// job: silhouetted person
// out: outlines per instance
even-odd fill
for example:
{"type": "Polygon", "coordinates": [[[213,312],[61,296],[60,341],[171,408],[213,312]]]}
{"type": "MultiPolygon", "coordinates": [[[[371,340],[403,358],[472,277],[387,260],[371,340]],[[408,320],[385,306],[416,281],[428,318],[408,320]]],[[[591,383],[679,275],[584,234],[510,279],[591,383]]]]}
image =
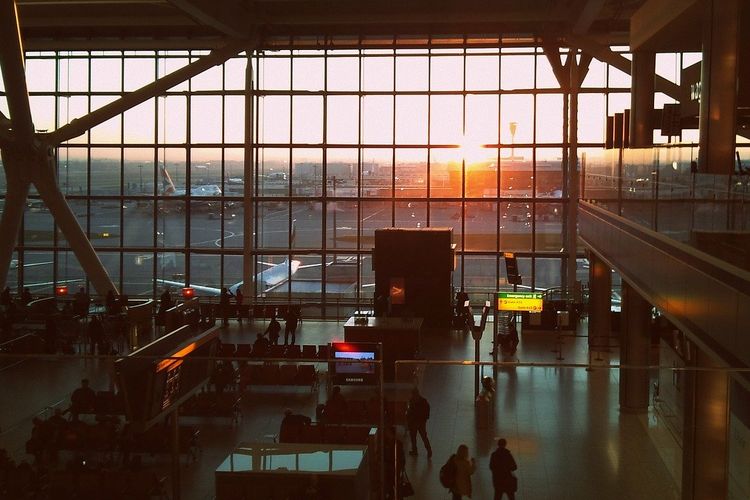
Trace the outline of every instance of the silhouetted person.
{"type": "Polygon", "coordinates": [[[255,341],[253,345],[253,349],[252,354],[257,357],[262,357],[266,356],[269,346],[269,342],[267,338],[262,334],[258,333],[255,341]]]}
{"type": "MultiPolygon", "coordinates": [[[[98,316],[99,315],[94,315],[88,326],[88,332],[90,347],[90,354],[95,354],[97,346],[101,346],[101,344],[104,339],[104,328],[98,316]]],[[[104,354],[106,353],[99,352],[99,354],[104,354]]]]}
{"type": "Polygon", "coordinates": [[[458,448],[456,454],[452,456],[455,466],[455,481],[453,487],[451,488],[452,500],[459,500],[464,496],[471,498],[472,492],[471,476],[475,470],[475,458],[469,458],[469,451],[467,445],[461,444],[458,448]]]}
{"type": "Polygon", "coordinates": [[[509,500],[514,500],[517,487],[517,478],[511,473],[517,469],[517,465],[510,451],[506,449],[507,444],[506,440],[501,438],[497,443],[498,447],[491,455],[489,467],[492,473],[492,477],[494,490],[494,500],[501,500],[504,494],[508,495],[509,500]]]}
{"type": "Polygon", "coordinates": [[[78,292],[74,296],[74,313],[81,317],[84,318],[88,317],[89,308],[91,300],[89,294],[85,291],[84,287],[80,287],[78,292]]]}
{"type": "Polygon", "coordinates": [[[274,314],[264,334],[268,334],[268,339],[270,343],[276,345],[279,339],[281,330],[281,325],[274,314]]]}
{"type": "Polygon", "coordinates": [[[173,301],[171,295],[170,289],[166,288],[161,295],[159,300],[160,308],[161,310],[165,311],[173,306],[173,301]]]}
{"type": "Polygon", "coordinates": [[[341,388],[338,386],[334,386],[330,396],[325,405],[325,418],[327,423],[339,423],[343,421],[347,411],[347,403],[344,397],[341,393],[341,388]]]}
{"type": "Polygon", "coordinates": [[[238,287],[235,292],[235,300],[237,308],[237,316],[239,323],[242,323],[242,318],[243,314],[242,310],[243,306],[244,298],[241,287],[238,287]]]}
{"type": "Polygon", "coordinates": [[[295,308],[296,307],[289,307],[286,314],[285,319],[285,336],[284,345],[287,345],[289,336],[291,333],[291,345],[294,345],[296,341],[296,330],[298,326],[299,321],[299,317],[295,308]]]}
{"type": "Polygon", "coordinates": [[[81,386],[74,391],[71,397],[71,413],[74,419],[77,419],[79,414],[81,413],[93,411],[97,394],[89,387],[89,380],[84,378],[81,382],[81,386]]]}
{"type": "Polygon", "coordinates": [[[224,286],[221,290],[219,304],[220,309],[222,318],[222,323],[224,327],[228,326],[228,320],[230,312],[230,308],[231,298],[235,296],[224,286]]]}
{"type": "Polygon", "coordinates": [[[31,302],[34,300],[29,288],[27,287],[25,288],[24,288],[22,293],[20,299],[22,305],[26,306],[31,302]]]}
{"type": "Polygon", "coordinates": [[[105,309],[108,316],[116,315],[119,312],[118,307],[117,300],[115,296],[114,292],[111,288],[106,294],[105,303],[105,309]]]}
{"type": "Polygon", "coordinates": [[[426,423],[430,416],[430,406],[427,400],[420,394],[416,387],[412,389],[412,394],[407,406],[406,416],[411,445],[410,455],[415,456],[418,454],[416,440],[418,432],[426,449],[428,458],[432,457],[432,449],[426,431],[426,423]]]}
{"type": "Polygon", "coordinates": [[[287,408],[284,412],[284,417],[281,423],[279,435],[279,441],[283,443],[290,443],[299,442],[305,427],[311,424],[311,418],[300,414],[294,414],[291,409],[287,408]]]}
{"type": "Polygon", "coordinates": [[[12,296],[10,290],[10,288],[6,286],[3,291],[0,295],[0,305],[8,307],[12,301],[12,296]]]}

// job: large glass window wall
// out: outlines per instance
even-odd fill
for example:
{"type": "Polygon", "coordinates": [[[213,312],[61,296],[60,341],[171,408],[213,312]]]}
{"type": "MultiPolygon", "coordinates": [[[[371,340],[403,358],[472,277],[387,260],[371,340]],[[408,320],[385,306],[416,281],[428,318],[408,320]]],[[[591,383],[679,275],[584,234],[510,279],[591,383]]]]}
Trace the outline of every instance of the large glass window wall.
{"type": "MultiPolygon", "coordinates": [[[[230,286],[242,280],[242,254],[253,257],[255,282],[244,287],[244,293],[281,300],[298,299],[325,307],[340,302],[359,304],[371,300],[374,274],[370,257],[376,228],[452,227],[457,253],[454,284],[473,292],[490,292],[506,284],[502,251],[514,251],[524,262],[524,286],[544,289],[560,285],[565,254],[562,233],[568,203],[564,135],[563,94],[540,47],[394,48],[271,50],[256,53],[249,60],[254,67],[254,183],[244,185],[245,71],[248,60],[243,54],[209,70],[63,144],[58,151],[58,176],[61,188],[114,280],[127,295],[156,295],[163,286],[188,283],[210,287],[230,286]],[[254,249],[244,249],[244,189],[253,190],[254,249]]],[[[27,72],[36,129],[57,128],[208,53],[203,51],[29,52],[27,72]]],[[[50,292],[54,282],[76,283],[83,279],[82,269],[43,204],[31,192],[10,284],[26,284],[39,293],[50,292]]],[[[582,148],[601,148],[608,109],[628,99],[628,77],[594,60],[582,87],[579,127],[582,148]]],[[[0,92],[0,106],[7,115],[6,99],[0,92]]]]}

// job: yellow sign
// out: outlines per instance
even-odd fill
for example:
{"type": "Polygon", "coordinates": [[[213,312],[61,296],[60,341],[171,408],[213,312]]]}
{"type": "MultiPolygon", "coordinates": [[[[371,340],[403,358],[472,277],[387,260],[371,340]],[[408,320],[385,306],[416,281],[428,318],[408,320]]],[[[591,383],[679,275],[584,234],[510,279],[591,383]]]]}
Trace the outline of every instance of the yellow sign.
{"type": "Polygon", "coordinates": [[[543,293],[527,292],[498,292],[497,297],[497,311],[518,311],[541,312],[543,308],[543,293]]]}

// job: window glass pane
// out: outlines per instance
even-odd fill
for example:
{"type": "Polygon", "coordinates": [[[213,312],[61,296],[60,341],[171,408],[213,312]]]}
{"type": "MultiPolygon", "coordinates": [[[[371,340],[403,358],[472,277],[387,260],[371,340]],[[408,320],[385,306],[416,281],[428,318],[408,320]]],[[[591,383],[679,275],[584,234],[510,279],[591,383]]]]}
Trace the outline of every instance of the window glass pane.
{"type": "Polygon", "coordinates": [[[184,149],[170,148],[163,148],[158,151],[159,169],[157,173],[157,194],[168,196],[185,196],[186,182],[186,153],[184,149]]]}
{"type": "Polygon", "coordinates": [[[587,73],[581,87],[588,88],[594,87],[598,88],[602,88],[606,86],[606,80],[607,64],[596,59],[592,59],[587,73]]]}
{"type": "Polygon", "coordinates": [[[295,148],[292,153],[293,165],[294,165],[293,176],[292,194],[295,196],[303,196],[307,197],[316,196],[322,196],[323,191],[322,186],[323,170],[322,166],[323,160],[323,156],[322,149],[309,149],[295,148]]]}
{"type": "Polygon", "coordinates": [[[296,57],[292,59],[293,69],[293,90],[301,90],[318,91],[324,89],[324,58],[319,58],[296,57]]]}
{"type": "Polygon", "coordinates": [[[538,148],[536,151],[536,196],[546,198],[561,198],[563,185],[562,164],[562,157],[563,151],[559,148],[538,148]]]}
{"type": "MultiPolygon", "coordinates": [[[[78,96],[62,97],[57,98],[58,110],[58,128],[69,123],[74,119],[82,117],[88,113],[88,98],[84,96],[78,96]]],[[[86,143],[88,140],[88,132],[84,133],[68,141],[67,143],[86,143]]]]}
{"type": "MultiPolygon", "coordinates": [[[[192,91],[209,90],[221,90],[223,85],[223,75],[222,66],[212,66],[212,67],[204,71],[190,80],[190,87],[192,91]]],[[[197,58],[190,59],[194,62],[198,59],[197,58]]]]}
{"type": "Polygon", "coordinates": [[[172,247],[185,248],[185,221],[186,205],[185,201],[169,200],[163,200],[158,202],[157,207],[157,247],[172,247]]]}
{"type": "Polygon", "coordinates": [[[380,149],[370,148],[362,150],[362,170],[361,181],[362,185],[361,194],[362,197],[388,197],[392,196],[393,177],[393,149],[380,149]]]}
{"type": "Polygon", "coordinates": [[[327,196],[338,197],[357,197],[358,157],[358,149],[345,149],[333,148],[327,150],[327,165],[326,169],[327,181],[327,196]]]}
{"type": "Polygon", "coordinates": [[[608,96],[608,107],[607,112],[610,117],[616,113],[622,113],[626,109],[630,107],[630,93],[610,93],[608,96]]]}
{"type": "Polygon", "coordinates": [[[191,284],[219,288],[222,286],[221,279],[221,259],[219,255],[212,255],[192,254],[190,258],[190,280],[191,284]]]}
{"type": "Polygon", "coordinates": [[[468,95],[466,98],[466,130],[464,144],[467,148],[473,148],[473,150],[467,151],[474,158],[468,158],[472,161],[481,161],[494,154],[490,151],[482,151],[483,147],[488,144],[496,144],[498,141],[498,106],[499,100],[497,95],[468,95]]]}
{"type": "Polygon", "coordinates": [[[289,149],[285,148],[263,148],[258,150],[258,176],[257,181],[259,196],[281,197],[289,195],[289,149]]]}
{"type": "Polygon", "coordinates": [[[497,260],[496,256],[485,256],[465,255],[463,261],[464,290],[468,293],[494,292],[496,288],[496,282],[497,260]]]}
{"type": "Polygon", "coordinates": [[[431,197],[441,198],[442,197],[460,197],[462,192],[462,161],[459,149],[432,149],[430,153],[430,187],[431,197]]]}
{"type": "Polygon", "coordinates": [[[562,282],[561,275],[561,267],[562,261],[558,258],[536,258],[534,262],[535,270],[535,288],[539,290],[546,290],[552,288],[560,287],[562,282]]]}
{"type": "Polygon", "coordinates": [[[183,96],[158,97],[158,141],[161,143],[167,143],[178,144],[186,142],[187,124],[187,99],[183,96]]]}
{"type": "Polygon", "coordinates": [[[291,78],[291,60],[286,58],[265,57],[261,59],[261,70],[258,79],[258,88],[268,90],[289,90],[291,78]]]}
{"type": "MultiPolygon", "coordinates": [[[[343,249],[356,248],[357,240],[358,204],[356,201],[343,201],[332,201],[327,203],[326,232],[326,246],[330,249],[343,249]]],[[[314,211],[319,218],[320,204],[316,203],[307,209],[314,211]]]]}
{"type": "MultiPolygon", "coordinates": [[[[536,88],[560,88],[560,85],[552,69],[549,60],[546,55],[541,55],[536,57],[537,71],[536,78],[536,88]]],[[[554,57],[559,57],[555,55],[554,57]]]]}
{"type": "Polygon", "coordinates": [[[432,144],[460,144],[463,140],[463,97],[450,95],[434,95],[430,102],[430,140],[432,144]]]}
{"type": "Polygon", "coordinates": [[[355,57],[329,57],[327,61],[327,90],[332,91],[357,91],[359,88],[359,60],[355,57]]]}
{"type": "Polygon", "coordinates": [[[501,66],[501,88],[505,90],[522,89],[530,89],[534,88],[534,56],[528,55],[507,55],[502,57],[501,66]]]}
{"type": "Polygon", "coordinates": [[[235,143],[244,144],[245,140],[245,98],[241,96],[224,96],[224,136],[223,141],[226,143],[235,143]]]}
{"type": "MultiPolygon", "coordinates": [[[[178,57],[169,57],[167,58],[159,58],[157,61],[157,68],[158,76],[160,77],[173,72],[187,65],[190,61],[186,58],[178,57]]],[[[168,90],[172,91],[187,91],[189,86],[189,80],[180,83],[168,90]]]]}
{"type": "MultiPolygon", "coordinates": [[[[118,115],[94,127],[90,131],[90,139],[92,143],[119,143],[121,139],[121,129],[122,115],[118,115]]],[[[91,96],[91,110],[94,111],[117,99],[113,96],[91,96]]]]}
{"type": "Polygon", "coordinates": [[[294,259],[299,260],[301,269],[291,277],[290,288],[291,298],[310,300],[314,302],[321,301],[323,264],[321,256],[305,255],[303,256],[295,256],[294,259]]]}
{"type": "Polygon", "coordinates": [[[323,97],[293,96],[293,112],[292,123],[293,127],[292,140],[295,143],[321,143],[323,139],[323,97]]]}
{"type": "Polygon", "coordinates": [[[501,151],[500,167],[501,177],[501,196],[506,197],[532,197],[533,168],[532,157],[532,149],[509,149],[501,151]]]}
{"type": "Polygon", "coordinates": [[[563,121],[563,98],[562,94],[541,94],[536,96],[536,143],[562,143],[563,121]]]}
{"type": "MultiPolygon", "coordinates": [[[[608,66],[609,73],[609,77],[608,84],[610,88],[629,88],[631,84],[630,83],[631,77],[626,73],[621,71],[613,66],[608,66]]],[[[627,54],[625,56],[629,58],[627,54]]]]}
{"type": "MultiPolygon", "coordinates": [[[[293,239],[291,243],[291,248],[313,249],[317,249],[321,248],[323,235],[322,218],[322,204],[319,202],[312,202],[303,201],[292,203],[292,213],[294,228],[293,239]]],[[[329,229],[333,221],[337,221],[335,215],[339,214],[334,214],[332,221],[328,221],[329,229]]]]}
{"type": "Polygon", "coordinates": [[[224,63],[224,85],[226,90],[244,90],[245,86],[247,61],[246,57],[235,57],[224,63]]]}
{"type": "Polygon", "coordinates": [[[364,57],[362,64],[362,89],[366,91],[391,91],[394,87],[393,77],[394,77],[393,57],[364,57]]]}
{"type": "Polygon", "coordinates": [[[191,117],[190,123],[191,131],[191,141],[195,143],[220,143],[222,134],[222,98],[219,96],[193,96],[190,101],[191,117]]]}
{"type": "Polygon", "coordinates": [[[502,202],[500,205],[500,219],[499,223],[500,235],[500,251],[531,251],[531,227],[532,209],[531,202],[525,203],[512,202],[510,203],[502,202]]]}
{"type": "Polygon", "coordinates": [[[396,149],[395,154],[395,197],[426,197],[427,193],[427,149],[410,149],[396,149]]]}
{"type": "Polygon", "coordinates": [[[359,96],[329,96],[327,99],[327,142],[333,144],[354,144],[358,142],[359,132],[359,96]]]}
{"type": "Polygon", "coordinates": [[[535,223],[536,239],[535,241],[536,251],[545,252],[560,252],[563,248],[562,221],[563,217],[563,208],[561,203],[536,203],[535,223]]]}
{"type": "Polygon", "coordinates": [[[257,223],[256,230],[258,241],[258,247],[265,249],[284,249],[289,248],[289,207],[287,202],[281,202],[272,201],[259,203],[257,209],[257,223]]]}
{"type": "Polygon", "coordinates": [[[409,96],[396,96],[396,133],[395,142],[398,144],[426,144],[427,140],[427,130],[428,100],[427,96],[409,96]]]}
{"type": "Polygon", "coordinates": [[[120,179],[121,153],[120,149],[112,148],[92,148],[90,154],[91,176],[91,195],[120,195],[120,179]]]}
{"type": "Polygon", "coordinates": [[[154,129],[155,125],[155,99],[151,99],[126,111],[123,116],[124,124],[124,139],[126,143],[153,143],[155,139],[154,129]]]}
{"type": "Polygon", "coordinates": [[[86,150],[82,149],[64,148],[59,148],[57,157],[58,163],[58,184],[60,188],[65,195],[81,195],[85,194],[88,184],[88,170],[86,150]]]}
{"type": "Polygon", "coordinates": [[[59,70],[59,81],[58,86],[60,91],[79,92],[84,92],[88,91],[89,61],[83,58],[64,58],[59,61],[58,72],[59,70]]]}
{"type": "Polygon", "coordinates": [[[119,58],[93,58],[91,61],[91,90],[95,92],[110,91],[120,91],[122,88],[122,60],[119,58]]]}
{"type": "Polygon", "coordinates": [[[395,227],[402,228],[423,228],[427,227],[427,203],[412,201],[410,202],[402,201],[395,204],[395,221],[396,219],[395,227]]]}
{"type": "MultiPolygon", "coordinates": [[[[153,215],[154,205],[151,200],[138,200],[136,201],[127,202],[126,216],[124,217],[123,224],[124,245],[131,247],[152,247],[154,243],[154,226],[153,215]]],[[[153,258],[153,254],[147,253],[140,260],[136,262],[137,266],[147,266],[145,261],[153,258]]],[[[130,266],[126,268],[130,271],[130,266]]]]}
{"type": "Polygon", "coordinates": [[[360,223],[361,227],[361,249],[366,250],[371,250],[374,245],[374,231],[377,229],[392,227],[392,209],[390,201],[362,201],[361,206],[362,206],[360,223]]]}
{"type": "Polygon", "coordinates": [[[466,250],[471,251],[497,251],[497,212],[495,203],[487,202],[466,202],[465,207],[465,238],[466,250]]]}
{"type": "Polygon", "coordinates": [[[124,63],[124,91],[134,91],[154,81],[155,75],[155,61],[151,58],[125,58],[124,63]]]}
{"type": "Polygon", "coordinates": [[[116,247],[120,246],[121,227],[120,224],[120,213],[122,205],[118,199],[110,200],[91,200],[90,205],[89,232],[89,238],[94,247],[116,247]]]}
{"type": "Polygon", "coordinates": [[[429,76],[428,72],[429,62],[427,57],[401,56],[396,58],[396,91],[407,91],[428,90],[429,76]]]}
{"type": "Polygon", "coordinates": [[[364,144],[388,144],[392,143],[393,137],[393,96],[365,96],[362,100],[362,112],[361,121],[363,137],[362,140],[364,144]]]}
{"type": "Polygon", "coordinates": [[[514,95],[502,95],[500,108],[501,124],[500,134],[502,144],[525,143],[533,143],[533,114],[529,111],[533,109],[533,96],[513,94],[514,95]],[[515,123],[515,128],[510,124],[515,123]]]}
{"type": "Polygon", "coordinates": [[[463,90],[463,75],[464,71],[463,56],[447,56],[437,57],[432,58],[430,69],[431,77],[430,86],[430,90],[463,90]]]}
{"type": "MultiPolygon", "coordinates": [[[[73,251],[59,251],[56,256],[57,278],[57,283],[68,285],[70,293],[75,293],[81,286],[86,287],[87,283],[85,274],[73,251]]],[[[24,270],[24,286],[28,286],[31,290],[33,296],[42,295],[52,295],[53,290],[51,269],[46,266],[41,266],[41,270],[33,267],[24,270]]],[[[52,252],[40,252],[31,255],[34,260],[52,261],[52,252]]]]}
{"type": "MultiPolygon", "coordinates": [[[[224,231],[222,235],[224,246],[228,248],[244,248],[244,232],[243,228],[244,208],[243,203],[239,201],[231,201],[224,204],[224,231]]],[[[239,280],[228,282],[234,284],[239,280]]]]}
{"type": "Polygon", "coordinates": [[[606,123],[605,106],[605,96],[602,94],[579,94],[578,133],[578,138],[579,142],[590,142],[603,143],[606,123]]]}
{"type": "Polygon", "coordinates": [[[497,90],[499,87],[499,67],[500,59],[496,56],[467,56],[466,61],[466,90],[497,90]]]}
{"type": "Polygon", "coordinates": [[[453,242],[456,246],[457,251],[463,250],[462,246],[461,211],[461,203],[457,202],[430,202],[429,226],[437,228],[453,228],[453,242]]]}
{"type": "Polygon", "coordinates": [[[54,59],[39,59],[27,58],[25,63],[27,86],[29,92],[54,92],[56,87],[56,65],[54,59]]]}
{"type": "Polygon", "coordinates": [[[51,131],[55,129],[55,107],[56,109],[55,97],[51,96],[29,96],[29,100],[34,128],[38,131],[51,131]]]}
{"type": "Polygon", "coordinates": [[[46,205],[40,198],[32,198],[27,200],[27,204],[24,214],[24,245],[29,246],[49,246],[53,244],[54,235],[53,230],[53,218],[46,205]]]}
{"type": "Polygon", "coordinates": [[[260,125],[259,140],[262,143],[288,143],[290,140],[290,114],[291,98],[287,96],[266,96],[259,100],[260,125]]]}

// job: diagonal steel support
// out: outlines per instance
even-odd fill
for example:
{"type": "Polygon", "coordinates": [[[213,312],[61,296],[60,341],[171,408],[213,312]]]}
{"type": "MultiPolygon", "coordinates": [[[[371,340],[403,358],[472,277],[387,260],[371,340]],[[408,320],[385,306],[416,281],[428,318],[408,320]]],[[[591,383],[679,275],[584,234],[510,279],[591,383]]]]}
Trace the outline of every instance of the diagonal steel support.
{"type": "Polygon", "coordinates": [[[43,200],[77,258],[85,274],[100,295],[105,296],[111,290],[117,293],[117,289],[99,258],[90,241],[78,222],[74,214],[60,190],[55,177],[53,166],[54,159],[36,158],[38,170],[34,177],[34,184],[43,200]]]}
{"type": "MultiPolygon", "coordinates": [[[[571,35],[566,36],[569,46],[578,48],[603,62],[610,64],[626,74],[630,75],[632,62],[620,54],[615,53],[608,47],[593,41],[588,38],[571,35]]],[[[684,97],[680,86],[670,81],[663,77],[655,75],[655,90],[664,94],[678,101],[683,101],[684,97]]]]}
{"type": "Polygon", "coordinates": [[[32,142],[34,130],[28,96],[24,66],[24,54],[21,39],[16,8],[13,0],[0,0],[0,66],[2,70],[9,110],[15,133],[20,142],[32,142]]]}
{"type": "Polygon", "coordinates": [[[0,289],[5,288],[13,253],[21,227],[24,210],[30,185],[29,181],[17,174],[15,169],[8,166],[13,161],[9,158],[8,149],[4,147],[2,156],[6,177],[7,190],[5,194],[4,206],[0,220],[0,235],[4,235],[0,240],[0,289]]]}
{"type": "Polygon", "coordinates": [[[251,42],[245,41],[238,41],[216,50],[192,63],[169,74],[131,93],[125,95],[119,99],[96,110],[50,133],[40,135],[46,143],[54,146],[74,138],[84,133],[91,128],[100,124],[146,101],[163,93],[186,80],[193,77],[214,66],[221,64],[233,56],[246,49],[251,42]]]}

